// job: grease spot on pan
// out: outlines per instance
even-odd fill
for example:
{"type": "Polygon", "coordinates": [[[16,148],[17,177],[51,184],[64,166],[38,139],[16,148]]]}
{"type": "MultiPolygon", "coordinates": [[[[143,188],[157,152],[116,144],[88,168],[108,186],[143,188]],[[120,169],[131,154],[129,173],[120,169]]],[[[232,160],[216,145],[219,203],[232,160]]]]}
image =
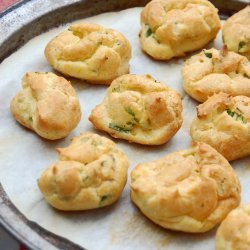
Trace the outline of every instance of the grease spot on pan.
{"type": "Polygon", "coordinates": [[[134,242],[133,248],[138,248],[139,249],[141,242],[144,242],[148,249],[163,249],[161,248],[167,249],[171,242],[171,232],[165,229],[158,226],[149,220],[145,217],[139,212],[135,211],[132,215],[127,212],[125,212],[119,216],[114,216],[113,219],[111,231],[111,237],[110,241],[111,245],[118,245],[122,242],[134,242]],[[116,223],[114,222],[117,220],[124,220],[124,225],[120,228],[115,227],[116,223]]]}

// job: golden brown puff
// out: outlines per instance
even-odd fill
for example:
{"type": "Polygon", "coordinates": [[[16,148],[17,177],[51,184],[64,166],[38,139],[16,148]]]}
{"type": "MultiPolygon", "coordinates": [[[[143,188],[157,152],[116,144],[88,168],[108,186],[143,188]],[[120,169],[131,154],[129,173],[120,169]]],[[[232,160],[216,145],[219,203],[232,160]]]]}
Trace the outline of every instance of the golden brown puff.
{"type": "Polygon", "coordinates": [[[133,170],[131,174],[131,199],[141,211],[144,215],[157,224],[165,228],[180,231],[195,233],[205,232],[211,229],[217,224],[223,220],[230,211],[239,205],[240,199],[240,183],[233,169],[225,158],[210,146],[204,143],[197,142],[189,149],[172,153],[160,159],[146,163],[137,165],[133,170]]]}
{"type": "Polygon", "coordinates": [[[49,204],[58,209],[67,211],[82,210],[87,210],[110,205],[118,200],[125,186],[127,178],[127,171],[129,164],[127,157],[123,152],[116,147],[115,143],[108,139],[92,133],[86,132],[74,138],[69,146],[65,148],[61,148],[57,149],[59,154],[59,161],[49,166],[43,173],[38,182],[39,187],[45,198],[49,204]]]}
{"type": "Polygon", "coordinates": [[[108,84],[115,78],[129,72],[129,61],[131,57],[131,48],[128,40],[119,32],[112,29],[108,29],[96,24],[86,23],[78,23],[70,26],[68,30],[61,33],[49,42],[45,49],[45,55],[50,65],[63,74],[85,80],[91,83],[108,84]]]}
{"type": "Polygon", "coordinates": [[[97,129],[103,130],[107,132],[113,137],[127,140],[130,142],[134,142],[149,145],[158,145],[166,142],[180,129],[182,122],[182,104],[180,95],[174,90],[168,87],[164,84],[156,81],[149,75],[123,75],[112,82],[102,103],[94,108],[91,113],[89,119],[97,129]]]}
{"type": "Polygon", "coordinates": [[[236,53],[227,51],[225,48],[220,51],[215,49],[204,50],[198,54],[193,56],[185,62],[182,69],[183,83],[183,88],[191,97],[200,102],[206,101],[208,97],[216,93],[223,92],[227,93],[233,96],[241,95],[250,96],[250,63],[247,58],[236,53]]]}
{"type": "Polygon", "coordinates": [[[229,50],[239,53],[249,58],[250,60],[250,6],[248,5],[247,7],[230,17],[225,23],[222,30],[223,41],[229,50]]]}
{"type": "Polygon", "coordinates": [[[79,100],[74,89],[69,81],[52,73],[48,73],[29,72],[23,77],[22,88],[12,100],[11,105],[11,111],[14,117],[19,123],[28,128],[35,131],[39,135],[44,138],[52,140],[63,138],[69,134],[78,124],[81,118],[81,112],[79,100]]]}
{"type": "Polygon", "coordinates": [[[250,249],[250,206],[249,204],[247,205],[241,206],[235,209],[229,213],[218,229],[216,235],[216,250],[246,250],[250,249]]]}
{"type": "Polygon", "coordinates": [[[229,161],[244,157],[245,156],[250,155],[250,98],[245,96],[238,96],[234,97],[224,93],[220,93],[211,97],[205,102],[197,107],[197,117],[193,121],[191,127],[191,135],[193,140],[205,142],[213,147],[225,157],[229,161]]]}
{"type": "Polygon", "coordinates": [[[166,60],[176,57],[185,56],[185,53],[197,50],[202,48],[209,42],[215,38],[220,28],[220,20],[218,15],[218,11],[208,0],[153,0],[145,6],[141,13],[141,30],[139,36],[142,49],[148,54],[155,59],[166,60]]]}

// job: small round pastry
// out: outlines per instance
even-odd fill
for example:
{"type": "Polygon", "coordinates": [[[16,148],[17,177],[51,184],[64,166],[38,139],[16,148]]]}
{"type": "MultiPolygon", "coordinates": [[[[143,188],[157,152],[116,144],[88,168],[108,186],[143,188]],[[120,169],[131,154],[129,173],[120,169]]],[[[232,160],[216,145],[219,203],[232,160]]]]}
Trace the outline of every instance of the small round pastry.
{"type": "Polygon", "coordinates": [[[36,132],[40,136],[47,139],[52,140],[63,138],[69,134],[77,125],[81,118],[81,110],[79,101],[75,91],[70,82],[63,78],[48,72],[44,73],[30,72],[23,77],[22,86],[22,90],[12,99],[11,106],[11,111],[15,119],[24,126],[36,132]]]}
{"type": "Polygon", "coordinates": [[[115,143],[106,138],[92,133],[86,132],[74,138],[69,146],[65,148],[61,148],[57,149],[59,154],[59,161],[46,169],[38,181],[38,185],[45,198],[50,205],[60,210],[68,211],[85,210],[108,206],[118,200],[125,186],[127,178],[127,171],[129,164],[127,157],[122,151],[117,148],[115,143]]]}
{"type": "Polygon", "coordinates": [[[234,52],[229,52],[225,47],[220,51],[214,49],[204,50],[198,54],[193,56],[185,62],[182,69],[183,83],[183,88],[191,97],[200,102],[206,101],[208,97],[216,93],[223,92],[227,93],[233,96],[241,95],[250,96],[250,63],[247,58],[238,54],[234,52]]]}
{"type": "Polygon", "coordinates": [[[218,15],[218,11],[209,1],[205,0],[153,0],[144,7],[141,13],[141,30],[139,35],[141,47],[146,53],[155,59],[162,60],[167,60],[176,57],[184,56],[188,52],[194,51],[203,48],[208,43],[215,38],[220,28],[220,20],[218,15]]]}
{"type": "Polygon", "coordinates": [[[219,227],[216,234],[216,250],[249,250],[250,248],[250,206],[249,204],[243,206],[243,205],[231,211],[224,220],[219,227]]]}
{"type": "Polygon", "coordinates": [[[108,29],[96,24],[86,23],[78,23],[70,26],[68,30],[61,33],[48,43],[45,49],[45,55],[49,64],[55,69],[65,75],[85,80],[91,83],[104,84],[109,84],[112,80],[121,75],[129,73],[129,61],[131,57],[131,47],[128,40],[119,32],[112,29],[108,29]]]}
{"type": "Polygon", "coordinates": [[[190,149],[172,153],[160,159],[147,163],[137,165],[133,170],[131,174],[131,199],[138,207],[144,215],[157,224],[165,228],[180,231],[194,233],[206,232],[222,221],[230,211],[239,205],[240,199],[240,183],[233,169],[225,158],[214,149],[205,143],[196,142],[190,149]]]}
{"type": "Polygon", "coordinates": [[[247,7],[230,17],[225,23],[222,30],[222,35],[224,44],[226,45],[229,50],[239,53],[249,58],[250,60],[250,6],[248,5],[247,7]]]}
{"type": "Polygon", "coordinates": [[[204,142],[210,145],[223,155],[229,161],[241,158],[250,155],[250,98],[245,96],[239,96],[233,97],[221,92],[211,97],[205,102],[197,107],[197,116],[193,121],[191,127],[191,136],[193,140],[204,142]]]}
{"type": "Polygon", "coordinates": [[[168,87],[164,84],[156,81],[149,75],[131,75],[124,75],[114,80],[108,89],[105,97],[102,103],[94,108],[91,113],[89,119],[97,129],[103,130],[107,132],[113,137],[127,140],[130,142],[134,142],[147,145],[159,145],[165,143],[174,136],[181,126],[182,124],[182,104],[180,95],[174,90],[168,87]]]}

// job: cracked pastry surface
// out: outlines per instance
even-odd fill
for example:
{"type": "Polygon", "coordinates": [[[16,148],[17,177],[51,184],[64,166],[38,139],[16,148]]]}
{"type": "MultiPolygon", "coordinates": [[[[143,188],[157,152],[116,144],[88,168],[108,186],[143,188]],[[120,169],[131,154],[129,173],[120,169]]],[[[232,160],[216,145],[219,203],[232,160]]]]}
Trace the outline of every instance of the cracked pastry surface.
{"type": "Polygon", "coordinates": [[[222,30],[222,35],[224,44],[228,47],[229,50],[239,53],[249,58],[250,60],[250,6],[248,5],[247,7],[230,17],[225,23],[222,30]]]}
{"type": "Polygon", "coordinates": [[[112,29],[108,29],[96,24],[88,23],[77,23],[70,26],[68,30],[61,33],[49,42],[45,49],[45,55],[49,63],[53,68],[66,75],[85,80],[91,83],[109,84],[112,80],[121,75],[129,73],[129,61],[131,57],[131,48],[128,40],[119,32],[112,29]]]}
{"type": "Polygon", "coordinates": [[[89,119],[97,129],[103,130],[107,132],[113,137],[127,140],[130,142],[134,142],[147,145],[158,145],[166,142],[180,129],[182,122],[182,104],[180,95],[174,90],[168,87],[164,84],[156,81],[149,75],[131,75],[124,75],[114,80],[108,89],[105,97],[102,103],[96,106],[92,111],[89,119]]]}
{"type": "Polygon", "coordinates": [[[250,98],[245,96],[239,96],[233,97],[221,92],[211,97],[205,102],[197,107],[197,117],[193,121],[191,127],[191,136],[193,140],[205,142],[213,147],[225,157],[229,161],[244,157],[245,156],[250,155],[250,98]]]}
{"type": "Polygon", "coordinates": [[[183,83],[183,88],[191,97],[200,102],[206,101],[208,97],[213,95],[215,93],[224,92],[229,94],[233,96],[241,95],[250,96],[250,63],[247,58],[236,53],[227,51],[225,48],[220,51],[215,49],[205,50],[198,54],[193,56],[185,62],[182,69],[183,83]]]}
{"type": "Polygon", "coordinates": [[[215,38],[220,28],[220,22],[217,9],[207,0],[153,0],[144,7],[141,13],[141,28],[139,36],[141,47],[146,53],[155,59],[162,60],[167,60],[176,57],[185,56],[186,52],[194,51],[202,48],[209,42],[215,38]]]}
{"type": "Polygon", "coordinates": [[[12,100],[11,105],[11,111],[15,119],[24,126],[36,132],[40,136],[47,139],[53,140],[62,138],[68,135],[78,124],[81,118],[81,110],[79,101],[75,91],[69,81],[52,73],[29,72],[23,77],[22,88],[12,100]]]}
{"type": "Polygon", "coordinates": [[[133,170],[131,174],[131,199],[141,211],[144,215],[157,224],[165,228],[180,231],[195,233],[205,232],[211,229],[217,224],[223,220],[230,211],[239,205],[240,199],[240,183],[233,169],[225,158],[210,146],[204,143],[197,142],[189,149],[176,152],[169,154],[162,158],[151,162],[137,165],[133,170]]]}
{"type": "Polygon", "coordinates": [[[58,209],[67,211],[86,210],[110,205],[116,201],[120,196],[126,183],[127,177],[127,171],[129,164],[127,157],[122,151],[117,148],[115,143],[106,138],[92,133],[86,132],[74,138],[68,147],[58,149],[59,158],[58,162],[49,166],[44,172],[38,181],[39,188],[50,205],[58,209]]]}
{"type": "Polygon", "coordinates": [[[228,214],[226,218],[221,224],[218,229],[216,235],[216,250],[248,250],[250,247],[250,206],[249,204],[247,205],[243,205],[235,209],[228,214]]]}

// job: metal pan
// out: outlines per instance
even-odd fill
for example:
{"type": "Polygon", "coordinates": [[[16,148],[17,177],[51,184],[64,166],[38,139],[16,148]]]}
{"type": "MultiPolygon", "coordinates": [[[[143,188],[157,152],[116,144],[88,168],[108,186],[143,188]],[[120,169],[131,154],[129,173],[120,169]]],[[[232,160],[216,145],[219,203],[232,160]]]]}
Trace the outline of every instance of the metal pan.
{"type": "MultiPolygon", "coordinates": [[[[9,8],[0,14],[0,63],[12,53],[32,38],[48,30],[61,24],[86,17],[91,16],[110,11],[117,11],[128,8],[142,6],[149,2],[148,0],[107,0],[105,1],[99,0],[23,0],[9,8]]],[[[0,180],[0,224],[16,238],[25,244],[29,249],[84,249],[66,239],[52,233],[42,228],[37,224],[26,219],[24,215],[14,206],[6,194],[0,180]]],[[[213,4],[220,10],[220,14],[222,18],[226,18],[241,9],[248,4],[250,4],[250,0],[243,0],[239,1],[235,0],[212,0],[213,4]]]]}

